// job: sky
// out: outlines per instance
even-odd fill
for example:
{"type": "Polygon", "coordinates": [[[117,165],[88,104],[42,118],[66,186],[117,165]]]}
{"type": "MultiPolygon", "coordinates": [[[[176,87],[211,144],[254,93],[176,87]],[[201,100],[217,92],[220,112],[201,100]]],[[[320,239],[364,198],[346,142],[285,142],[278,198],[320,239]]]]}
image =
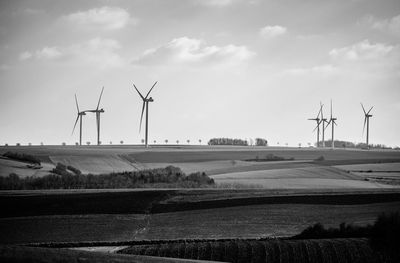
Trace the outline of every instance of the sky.
{"type": "MultiPolygon", "coordinates": [[[[101,140],[104,144],[115,143],[136,144],[144,137],[144,128],[139,134],[139,127],[142,102],[132,84],[145,94],[157,80],[158,82],[150,96],[155,100],[149,104],[149,141],[191,143],[205,142],[214,137],[225,137],[246,139],[259,137],[267,139],[270,145],[303,145],[316,142],[315,123],[306,119],[316,117],[322,102],[324,116],[330,117],[330,100],[333,104],[333,116],[337,118],[335,129],[335,139],[357,142],[365,141],[363,130],[364,115],[360,103],[368,110],[372,106],[370,125],[370,143],[400,146],[400,6],[399,0],[339,0],[335,1],[307,0],[135,0],[129,1],[95,0],[73,1],[50,0],[10,1],[0,0],[0,144],[73,144],[79,140],[79,129],[72,131],[77,116],[74,95],[78,98],[80,110],[95,110],[102,86],[104,91],[100,106],[105,112],[101,114],[101,140]]],[[[96,122],[94,113],[83,117],[83,142],[96,143],[96,122]]],[[[331,139],[331,131],[328,127],[324,136],[331,139]]]]}

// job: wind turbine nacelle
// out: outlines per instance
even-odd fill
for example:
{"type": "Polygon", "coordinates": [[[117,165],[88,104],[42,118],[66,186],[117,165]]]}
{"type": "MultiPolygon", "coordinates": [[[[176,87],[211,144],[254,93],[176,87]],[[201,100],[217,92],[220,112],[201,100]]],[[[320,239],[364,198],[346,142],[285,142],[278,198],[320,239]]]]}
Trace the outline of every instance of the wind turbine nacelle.
{"type": "Polygon", "coordinates": [[[102,110],[99,110],[99,112],[104,113],[104,109],[100,109],[102,110]]]}
{"type": "Polygon", "coordinates": [[[153,102],[154,101],[152,97],[151,96],[148,100],[149,102],[153,102]]]}

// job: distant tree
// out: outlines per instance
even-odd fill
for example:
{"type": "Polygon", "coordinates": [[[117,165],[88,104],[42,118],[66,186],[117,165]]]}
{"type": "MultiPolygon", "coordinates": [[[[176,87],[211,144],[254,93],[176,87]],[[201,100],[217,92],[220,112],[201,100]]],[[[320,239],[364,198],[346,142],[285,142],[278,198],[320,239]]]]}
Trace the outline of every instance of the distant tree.
{"type": "Polygon", "coordinates": [[[298,143],[299,148],[301,148],[302,144],[300,143],[298,143]]]}
{"type": "Polygon", "coordinates": [[[145,142],[145,140],[143,139],[141,141],[143,145],[145,142]]]}
{"type": "Polygon", "coordinates": [[[309,142],[307,143],[310,148],[311,144],[311,143],[309,142]]]}
{"type": "Polygon", "coordinates": [[[255,141],[255,145],[258,146],[267,146],[268,144],[267,140],[265,139],[260,138],[256,138],[255,141]]]}
{"type": "Polygon", "coordinates": [[[190,142],[189,138],[187,141],[188,145],[190,142]]]}
{"type": "Polygon", "coordinates": [[[5,144],[6,148],[8,145],[6,142],[5,144]]]}
{"type": "Polygon", "coordinates": [[[277,145],[279,145],[279,142],[277,142],[277,145]]]}
{"type": "Polygon", "coordinates": [[[89,146],[91,143],[92,142],[88,141],[85,143],[89,146]]]}
{"type": "Polygon", "coordinates": [[[176,140],[176,143],[179,144],[179,140],[176,140]]]}
{"type": "Polygon", "coordinates": [[[238,145],[247,146],[248,144],[249,143],[245,140],[239,139],[221,138],[213,138],[209,140],[208,145],[238,145]]]}
{"type": "Polygon", "coordinates": [[[79,146],[79,143],[77,142],[74,144],[77,146],[79,146]]]}
{"type": "Polygon", "coordinates": [[[285,143],[286,146],[288,146],[288,143],[285,143]]]}
{"type": "Polygon", "coordinates": [[[63,141],[62,146],[66,146],[66,143],[64,142],[63,141]]]}
{"type": "Polygon", "coordinates": [[[101,145],[103,143],[100,141],[98,141],[98,144],[101,145]]]}
{"type": "Polygon", "coordinates": [[[122,140],[121,139],[120,144],[123,144],[125,142],[122,140]]]}
{"type": "Polygon", "coordinates": [[[109,144],[112,145],[112,141],[110,141],[109,144]]]}
{"type": "Polygon", "coordinates": [[[199,140],[199,144],[201,144],[202,140],[200,138],[199,140]]]}
{"type": "Polygon", "coordinates": [[[152,141],[155,143],[153,144],[156,144],[156,140],[152,141]]]}
{"type": "Polygon", "coordinates": [[[165,139],[165,143],[168,144],[168,139],[165,139]]]}
{"type": "Polygon", "coordinates": [[[21,146],[21,144],[20,143],[16,143],[16,146],[21,146]]]}
{"type": "Polygon", "coordinates": [[[39,144],[42,146],[45,144],[42,142],[39,144]]]}

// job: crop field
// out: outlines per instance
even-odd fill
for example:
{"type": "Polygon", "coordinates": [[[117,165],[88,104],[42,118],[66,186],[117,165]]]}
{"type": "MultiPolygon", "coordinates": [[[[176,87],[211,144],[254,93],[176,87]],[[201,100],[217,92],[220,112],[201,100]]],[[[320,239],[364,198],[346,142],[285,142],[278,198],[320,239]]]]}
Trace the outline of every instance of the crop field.
{"type": "Polygon", "coordinates": [[[367,263],[372,262],[386,262],[385,258],[374,251],[371,247],[368,240],[360,238],[361,239],[297,240],[240,240],[196,242],[175,242],[132,246],[118,252],[120,253],[179,258],[209,260],[240,263],[253,262],[265,262],[269,263],[288,262],[363,262],[367,263]]]}
{"type": "MultiPolygon", "coordinates": [[[[279,165],[284,168],[298,167],[297,161],[309,162],[323,155],[328,165],[330,161],[336,164],[349,164],[400,161],[400,152],[391,150],[371,151],[360,150],[300,148],[270,147],[206,146],[157,146],[146,149],[141,146],[119,145],[108,145],[106,146],[16,146],[0,147],[0,154],[10,151],[30,154],[35,156],[45,163],[55,164],[59,162],[76,167],[85,172],[96,173],[151,168],[170,165],[181,166],[184,171],[205,171],[215,174],[251,170],[274,169],[279,165]],[[285,165],[269,163],[243,162],[248,159],[263,158],[270,154],[286,158],[294,158],[295,162],[285,162],[285,165]]],[[[7,175],[4,169],[1,175],[7,175]]]]}
{"type": "Polygon", "coordinates": [[[268,190],[158,190],[124,191],[44,191],[40,194],[35,191],[10,191],[2,194],[0,200],[2,207],[6,207],[0,220],[1,243],[62,242],[95,241],[113,241],[206,238],[252,238],[286,236],[297,234],[307,226],[320,222],[327,226],[337,226],[343,222],[364,225],[372,223],[380,213],[400,212],[400,194],[395,191],[379,191],[361,192],[355,195],[350,191],[339,194],[324,191],[316,195],[311,191],[305,192],[294,190],[276,192],[268,190]]]}

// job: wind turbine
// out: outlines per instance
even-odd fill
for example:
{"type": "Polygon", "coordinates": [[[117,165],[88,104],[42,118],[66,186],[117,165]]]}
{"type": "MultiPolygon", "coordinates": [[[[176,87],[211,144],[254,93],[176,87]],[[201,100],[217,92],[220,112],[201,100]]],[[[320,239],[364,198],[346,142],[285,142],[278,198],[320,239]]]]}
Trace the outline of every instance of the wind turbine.
{"type": "Polygon", "coordinates": [[[140,134],[141,128],[141,127],[144,111],[146,108],[146,114],[145,139],[145,146],[147,149],[148,145],[148,103],[154,101],[152,97],[148,98],[149,95],[154,87],[157,83],[157,81],[156,81],[148,92],[144,98],[142,94],[141,94],[135,85],[134,83],[133,85],[134,87],[143,101],[142,108],[140,123],[139,132],[140,134]]]}
{"type": "Polygon", "coordinates": [[[314,128],[313,133],[316,129],[317,131],[317,147],[319,147],[319,133],[320,135],[319,129],[320,131],[319,127],[321,122],[319,117],[321,113],[322,109],[322,107],[321,107],[318,113],[316,118],[311,118],[307,120],[312,120],[317,122],[317,126],[314,128]]]}
{"type": "Polygon", "coordinates": [[[99,107],[102,96],[104,89],[104,87],[103,87],[98,101],[97,108],[94,110],[89,110],[85,112],[91,112],[96,114],[96,118],[97,136],[97,145],[100,145],[100,114],[103,113],[104,113],[104,109],[99,109],[99,107]]]}
{"type": "Polygon", "coordinates": [[[320,106],[321,106],[320,110],[321,114],[322,130],[322,147],[325,147],[325,123],[327,123],[327,119],[323,117],[323,106],[324,106],[320,101],[320,106]]]}
{"type": "Polygon", "coordinates": [[[365,117],[364,118],[363,133],[364,133],[366,123],[367,125],[366,143],[368,149],[369,147],[369,118],[373,116],[373,115],[370,114],[370,113],[373,108],[373,106],[370,108],[368,112],[367,113],[362,103],[360,103],[362,107],[365,117]]]}
{"type": "Polygon", "coordinates": [[[338,119],[333,117],[332,108],[332,99],[331,102],[331,109],[330,118],[328,123],[326,127],[327,128],[330,124],[332,129],[332,133],[331,146],[333,150],[334,148],[334,125],[338,125],[336,124],[336,120],[338,119]]]}
{"type": "Polygon", "coordinates": [[[76,94],[75,95],[75,99],[77,110],[77,116],[72,133],[71,135],[73,134],[78,121],[79,119],[80,121],[80,132],[79,141],[79,145],[82,145],[82,116],[86,115],[85,111],[82,111],[82,113],[79,109],[78,102],[76,94]]]}

